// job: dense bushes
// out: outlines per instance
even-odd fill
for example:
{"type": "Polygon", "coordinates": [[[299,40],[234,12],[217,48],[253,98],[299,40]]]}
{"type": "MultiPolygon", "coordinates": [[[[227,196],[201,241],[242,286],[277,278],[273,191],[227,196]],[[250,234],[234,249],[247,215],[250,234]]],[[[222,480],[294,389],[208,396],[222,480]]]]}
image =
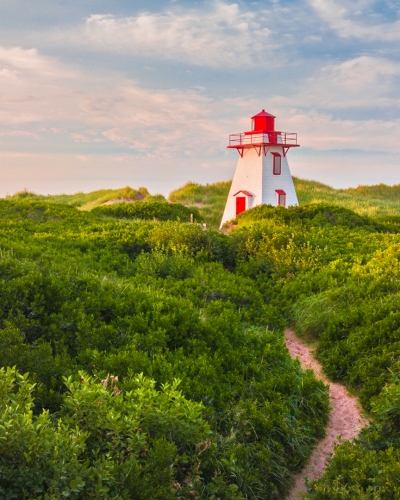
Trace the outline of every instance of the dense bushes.
{"type": "Polygon", "coordinates": [[[351,229],[362,227],[370,231],[389,232],[390,230],[385,226],[368,217],[359,215],[349,209],[333,205],[321,204],[317,205],[285,207],[274,207],[270,205],[260,205],[250,210],[243,212],[237,216],[237,221],[239,226],[248,225],[258,221],[273,220],[280,223],[292,225],[300,222],[305,228],[332,226],[339,226],[351,229]]]}
{"type": "Polygon", "coordinates": [[[187,401],[177,389],[177,382],[163,386],[159,392],[155,388],[155,382],[140,375],[128,380],[125,385],[129,390],[120,391],[117,377],[109,376],[100,382],[81,372],[77,380],[67,379],[62,411],[57,422],[45,410],[35,418],[32,414],[34,386],[23,376],[12,369],[0,369],[0,494],[6,498],[108,498],[165,499],[190,496],[190,492],[200,491],[202,471],[211,465],[215,447],[209,426],[202,417],[202,404],[187,401]]]}
{"type": "Polygon", "coordinates": [[[317,354],[326,372],[332,379],[341,381],[357,392],[364,407],[374,418],[374,423],[353,443],[348,443],[338,447],[334,458],[324,477],[311,487],[310,499],[397,498],[399,494],[398,465],[400,442],[399,394],[400,318],[399,312],[400,239],[397,226],[392,223],[386,226],[341,208],[314,205],[309,207],[297,207],[286,210],[263,206],[246,212],[238,217],[239,226],[232,238],[237,250],[237,272],[253,278],[271,306],[276,306],[299,333],[317,341],[317,354]]]}
{"type": "Polygon", "coordinates": [[[92,212],[97,215],[123,219],[136,219],[151,220],[156,219],[162,221],[172,220],[186,222],[190,222],[190,215],[192,214],[195,222],[202,222],[202,218],[195,207],[188,208],[179,203],[155,202],[149,202],[137,201],[129,203],[117,203],[110,205],[105,205],[94,208],[92,212]]]}
{"type": "Polygon", "coordinates": [[[340,266],[339,261],[335,262],[335,270],[331,269],[331,284],[325,282],[326,289],[309,297],[300,298],[293,308],[293,317],[299,332],[307,333],[319,338],[319,357],[323,361],[327,371],[333,378],[342,380],[360,389],[361,401],[368,410],[370,398],[379,393],[390,376],[390,370],[396,369],[400,323],[398,281],[400,269],[398,245],[391,246],[384,250],[380,250],[365,258],[363,262],[340,266]]]}
{"type": "Polygon", "coordinates": [[[399,499],[400,491],[400,450],[392,448],[384,451],[373,451],[347,442],[336,449],[335,455],[327,471],[321,480],[314,484],[311,492],[306,498],[314,500],[361,500],[384,499],[399,499]]]}
{"type": "Polygon", "coordinates": [[[400,493],[400,385],[398,377],[392,374],[392,380],[386,384],[380,394],[370,400],[371,413],[374,419],[370,427],[364,429],[358,440],[338,447],[329,467],[323,478],[314,485],[308,498],[317,500],[338,498],[351,499],[359,498],[365,500],[373,498],[386,499],[398,498],[400,493]]]}
{"type": "MultiPolygon", "coordinates": [[[[104,495],[141,498],[139,489],[152,498],[282,498],[288,488],[290,473],[302,468],[316,440],[322,436],[327,416],[327,395],[322,385],[288,356],[281,333],[286,322],[294,325],[298,333],[317,340],[317,354],[328,374],[357,391],[364,407],[374,416],[374,424],[355,441],[339,447],[325,477],[311,487],[310,498],[396,498],[400,436],[399,355],[400,347],[400,237],[395,223],[384,224],[339,207],[323,205],[285,209],[262,206],[238,216],[238,226],[229,236],[177,221],[133,220],[98,209],[86,214],[70,207],[23,199],[0,201],[0,365],[31,374],[23,379],[14,371],[3,372],[5,418],[9,423],[11,410],[24,431],[12,433],[17,451],[0,462],[9,486],[20,468],[22,481],[15,481],[15,488],[32,485],[30,473],[45,478],[36,484],[55,498],[68,488],[72,498],[91,498],[103,490],[104,495]],[[142,412],[133,422],[130,394],[138,398],[142,391],[150,395],[141,408],[163,406],[157,417],[142,412]],[[60,466],[54,442],[65,448],[65,480],[57,479],[60,466]],[[116,395],[99,383],[110,375],[119,377],[116,395]],[[176,407],[177,402],[194,417],[187,419],[176,407]],[[91,405],[103,411],[91,417],[91,405]],[[162,412],[176,420],[158,420],[162,412]],[[25,394],[24,404],[14,395],[25,394]],[[30,397],[26,388],[36,384],[30,397]],[[71,408],[72,398],[81,403],[71,408]]],[[[41,498],[30,489],[25,498],[41,498]]],[[[103,208],[124,209],[123,204],[103,208]]]]}
{"type": "Polygon", "coordinates": [[[3,417],[10,422],[9,411],[13,411],[22,428],[7,436],[11,455],[3,454],[2,471],[7,480],[6,489],[24,498],[57,498],[68,493],[73,498],[175,498],[282,498],[288,487],[290,473],[302,468],[316,440],[322,436],[327,417],[327,395],[324,387],[287,355],[281,332],[284,324],[277,306],[252,276],[240,271],[247,258],[242,237],[235,239],[194,225],[171,222],[115,220],[43,202],[25,200],[1,202],[0,255],[0,366],[15,366],[19,373],[31,373],[23,381],[15,371],[4,372],[3,417]],[[112,378],[118,375],[118,383],[107,389],[98,381],[112,378]],[[64,461],[56,453],[65,448],[64,461]],[[15,397],[22,389],[24,402],[15,397]],[[176,379],[180,379],[179,391],[173,384],[176,379]],[[14,480],[21,468],[20,480],[14,480]]]}

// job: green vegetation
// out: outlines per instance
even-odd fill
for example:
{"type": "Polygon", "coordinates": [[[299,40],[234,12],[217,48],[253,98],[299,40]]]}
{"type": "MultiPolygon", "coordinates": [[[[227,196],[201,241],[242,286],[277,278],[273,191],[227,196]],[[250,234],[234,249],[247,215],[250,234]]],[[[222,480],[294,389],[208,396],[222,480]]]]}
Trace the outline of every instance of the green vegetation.
{"type": "Polygon", "coordinates": [[[197,183],[189,182],[182,187],[171,192],[168,199],[173,202],[178,202],[190,207],[195,206],[199,211],[204,220],[210,228],[218,229],[220,224],[223,212],[231,183],[230,181],[224,181],[211,184],[202,185],[197,183]]]}
{"type": "Polygon", "coordinates": [[[68,195],[64,194],[60,195],[39,195],[25,190],[17,193],[12,196],[8,196],[7,199],[12,200],[27,200],[46,201],[51,203],[64,204],[79,208],[82,210],[90,210],[111,200],[141,201],[166,201],[162,195],[151,195],[146,188],[142,187],[137,190],[128,186],[120,189],[106,189],[95,191],[88,193],[79,192],[74,194],[68,195]]]}
{"type": "Polygon", "coordinates": [[[191,214],[193,217],[193,221],[199,223],[203,220],[198,210],[194,207],[188,208],[179,203],[157,202],[150,202],[137,201],[128,203],[117,203],[112,205],[102,206],[93,209],[92,213],[97,215],[122,219],[136,219],[149,220],[156,219],[162,221],[172,220],[186,222],[190,222],[191,214]]]}
{"type": "Polygon", "coordinates": [[[335,189],[331,187],[315,181],[311,181],[294,178],[294,182],[300,205],[306,205],[318,203],[326,203],[341,206],[349,209],[359,214],[374,218],[379,218],[383,220],[390,220],[390,216],[395,216],[400,217],[400,185],[389,186],[382,184],[371,186],[360,186],[356,188],[340,189],[335,189]]]}
{"type": "Polygon", "coordinates": [[[238,264],[236,271],[257,281],[259,289],[272,299],[270,303],[279,307],[288,324],[294,326],[297,332],[316,342],[318,357],[331,379],[342,382],[359,395],[361,403],[373,418],[373,424],[363,432],[358,440],[338,447],[335,456],[323,478],[311,486],[310,499],[350,499],[399,498],[400,482],[398,459],[400,455],[400,316],[399,312],[400,236],[396,227],[388,226],[344,208],[320,204],[285,209],[266,206],[258,207],[238,216],[238,227],[231,236],[236,242],[238,264]]]}
{"type": "MultiPolygon", "coordinates": [[[[336,189],[316,181],[305,180],[293,177],[300,205],[304,205],[324,203],[341,206],[349,209],[359,214],[378,219],[384,222],[400,225],[400,185],[390,186],[382,184],[374,186],[360,186],[356,188],[336,189]]],[[[179,202],[187,206],[196,206],[210,227],[217,229],[219,226],[231,183],[228,181],[202,185],[190,182],[184,186],[172,192],[169,196],[169,200],[179,202]]]]}
{"type": "Polygon", "coordinates": [[[279,309],[259,289],[254,279],[236,270],[240,241],[214,231],[204,231],[196,224],[115,219],[46,201],[0,200],[0,367],[0,451],[0,495],[9,498],[156,498],[283,499],[292,473],[302,468],[316,441],[323,436],[328,410],[327,394],[323,385],[288,356],[281,333],[284,325],[279,309]]]}
{"type": "Polygon", "coordinates": [[[191,183],[171,193],[170,199],[178,203],[166,203],[146,195],[145,200],[104,206],[88,212],[23,193],[0,202],[0,368],[0,495],[12,498],[145,498],[284,499],[292,474],[303,467],[316,441],[323,436],[328,410],[326,389],[286,353],[282,332],[286,324],[316,343],[318,357],[328,375],[352,389],[374,421],[356,441],[341,445],[322,479],[310,486],[310,500],[393,498],[399,497],[400,419],[400,216],[396,200],[398,187],[376,186],[338,191],[315,182],[295,180],[302,206],[289,208],[259,206],[238,216],[236,228],[227,235],[183,222],[190,213],[214,226],[219,223],[229,183],[201,186],[191,183]]]}
{"type": "Polygon", "coordinates": [[[138,375],[125,383],[126,390],[122,391],[118,388],[118,378],[108,375],[101,383],[83,372],[79,373],[80,379],[74,381],[71,377],[65,380],[66,392],[63,397],[63,403],[57,423],[47,411],[37,416],[32,414],[34,386],[27,377],[17,373],[15,369],[0,369],[0,408],[2,420],[0,464],[1,476],[0,490],[5,498],[132,498],[146,500],[150,498],[176,498],[175,492],[179,489],[181,495],[190,496],[190,483],[198,480],[199,474],[197,470],[199,451],[203,451],[202,459],[205,466],[212,455],[210,438],[212,434],[209,426],[202,417],[202,404],[187,401],[177,389],[178,382],[163,385],[160,391],[156,390],[154,381],[138,375]],[[182,481],[183,487],[174,486],[174,476],[182,481]],[[195,443],[199,443],[201,450],[196,451],[195,443]],[[174,464],[175,474],[170,467],[174,464]]]}
{"type": "MultiPolygon", "coordinates": [[[[337,205],[351,210],[359,214],[378,219],[383,222],[400,225],[400,185],[390,186],[382,184],[371,186],[360,186],[356,188],[336,189],[316,181],[305,180],[294,177],[294,182],[298,196],[300,205],[305,205],[323,203],[337,205]]],[[[218,229],[230,187],[231,181],[222,181],[211,184],[202,185],[197,183],[189,182],[182,187],[171,192],[168,198],[171,202],[183,204],[196,214],[201,214],[201,220],[205,221],[210,228],[218,229]]],[[[112,200],[158,202],[166,201],[163,195],[151,195],[146,188],[133,189],[129,187],[118,189],[107,189],[86,193],[77,193],[69,195],[38,195],[25,190],[8,197],[11,200],[20,200],[25,199],[70,205],[85,210],[90,210],[112,200]]]]}

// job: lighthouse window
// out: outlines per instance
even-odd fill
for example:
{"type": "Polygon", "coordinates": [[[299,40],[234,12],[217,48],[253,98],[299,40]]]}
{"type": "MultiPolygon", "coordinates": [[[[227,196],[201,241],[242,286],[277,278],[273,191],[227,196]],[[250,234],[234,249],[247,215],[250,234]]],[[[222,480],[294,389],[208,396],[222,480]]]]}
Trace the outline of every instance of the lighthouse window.
{"type": "Polygon", "coordinates": [[[284,191],[280,189],[276,190],[276,191],[278,199],[278,206],[281,206],[286,207],[286,195],[285,191],[284,191]]]}
{"type": "Polygon", "coordinates": [[[272,153],[273,165],[273,175],[281,175],[281,155],[277,153],[272,153]]]}

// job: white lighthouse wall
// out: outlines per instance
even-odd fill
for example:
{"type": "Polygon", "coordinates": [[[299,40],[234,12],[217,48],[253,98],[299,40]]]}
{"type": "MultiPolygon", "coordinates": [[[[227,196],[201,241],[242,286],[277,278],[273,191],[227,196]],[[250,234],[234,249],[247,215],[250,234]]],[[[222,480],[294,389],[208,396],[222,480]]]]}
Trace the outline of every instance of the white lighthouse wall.
{"type": "Polygon", "coordinates": [[[291,174],[287,158],[283,156],[282,148],[278,147],[271,147],[263,159],[262,204],[270,204],[274,206],[278,206],[278,196],[275,190],[283,190],[286,194],[286,206],[298,205],[298,201],[291,174]],[[281,175],[273,175],[273,152],[281,154],[281,175]]]}
{"type": "Polygon", "coordinates": [[[239,191],[245,190],[250,192],[253,196],[247,197],[246,206],[246,210],[262,203],[262,188],[263,166],[263,156],[258,156],[257,152],[254,148],[244,149],[243,157],[239,157],[234,176],[221,222],[221,226],[226,222],[236,217],[236,197],[233,196],[239,191]]]}
{"type": "Polygon", "coordinates": [[[226,222],[236,217],[236,197],[233,196],[239,191],[245,190],[251,193],[252,197],[246,197],[246,210],[255,206],[262,204],[270,204],[274,206],[278,206],[278,195],[275,190],[283,190],[286,194],[286,206],[298,205],[298,201],[290,171],[287,158],[283,156],[282,148],[278,146],[273,146],[268,149],[266,156],[262,152],[259,157],[255,148],[244,149],[243,157],[239,157],[221,223],[221,227],[226,222]],[[273,152],[281,154],[281,175],[273,175],[273,152]]]}

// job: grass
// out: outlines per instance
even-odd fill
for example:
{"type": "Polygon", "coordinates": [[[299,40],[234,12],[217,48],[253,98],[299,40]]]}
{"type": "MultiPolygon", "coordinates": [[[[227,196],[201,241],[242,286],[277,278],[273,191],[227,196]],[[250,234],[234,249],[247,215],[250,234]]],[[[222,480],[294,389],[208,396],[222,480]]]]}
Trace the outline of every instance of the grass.
{"type": "Polygon", "coordinates": [[[145,187],[141,187],[137,190],[128,186],[127,187],[118,189],[104,189],[95,191],[88,193],[79,192],[74,194],[46,195],[39,195],[25,190],[8,197],[10,199],[31,199],[48,201],[54,203],[70,205],[86,211],[94,208],[114,199],[144,200],[145,201],[162,201],[166,199],[161,195],[151,195],[145,187]]]}
{"type": "MultiPolygon", "coordinates": [[[[371,186],[360,186],[356,188],[337,189],[316,181],[306,180],[293,177],[294,182],[300,205],[320,203],[325,203],[342,206],[352,210],[357,213],[391,223],[400,224],[400,185],[389,186],[382,184],[371,186]]],[[[169,200],[179,202],[187,206],[194,205],[198,208],[208,225],[215,229],[219,227],[230,186],[230,181],[223,181],[212,184],[203,185],[191,182],[172,192],[169,196],[169,200]]]]}
{"type": "Polygon", "coordinates": [[[169,201],[182,203],[187,206],[195,206],[200,212],[205,221],[209,227],[215,229],[219,228],[223,212],[230,187],[232,181],[221,181],[213,184],[202,185],[197,183],[189,182],[183,186],[171,192],[169,196],[169,201]]]}
{"type": "Polygon", "coordinates": [[[400,185],[388,186],[384,184],[369,186],[362,185],[355,188],[339,189],[335,189],[327,185],[314,181],[293,178],[300,205],[320,203],[326,203],[343,206],[361,215],[388,221],[393,222],[391,219],[400,217],[400,185]]]}
{"type": "MultiPolygon", "coordinates": [[[[400,225],[400,185],[388,186],[384,184],[369,186],[362,185],[356,188],[337,189],[319,182],[293,177],[300,205],[323,203],[338,205],[350,209],[359,214],[381,220],[379,221],[400,225]]],[[[231,183],[230,181],[222,181],[211,184],[203,185],[191,182],[171,192],[168,201],[181,203],[188,207],[193,206],[197,208],[210,228],[217,229],[220,223],[231,183]]],[[[83,210],[90,210],[112,199],[122,198],[135,200],[154,201],[161,201],[165,199],[162,195],[151,195],[146,188],[142,187],[136,190],[128,186],[120,189],[105,189],[86,193],[80,192],[69,195],[65,194],[57,195],[39,195],[26,191],[19,192],[8,198],[15,199],[31,199],[46,200],[50,202],[71,205],[83,210]]]]}

